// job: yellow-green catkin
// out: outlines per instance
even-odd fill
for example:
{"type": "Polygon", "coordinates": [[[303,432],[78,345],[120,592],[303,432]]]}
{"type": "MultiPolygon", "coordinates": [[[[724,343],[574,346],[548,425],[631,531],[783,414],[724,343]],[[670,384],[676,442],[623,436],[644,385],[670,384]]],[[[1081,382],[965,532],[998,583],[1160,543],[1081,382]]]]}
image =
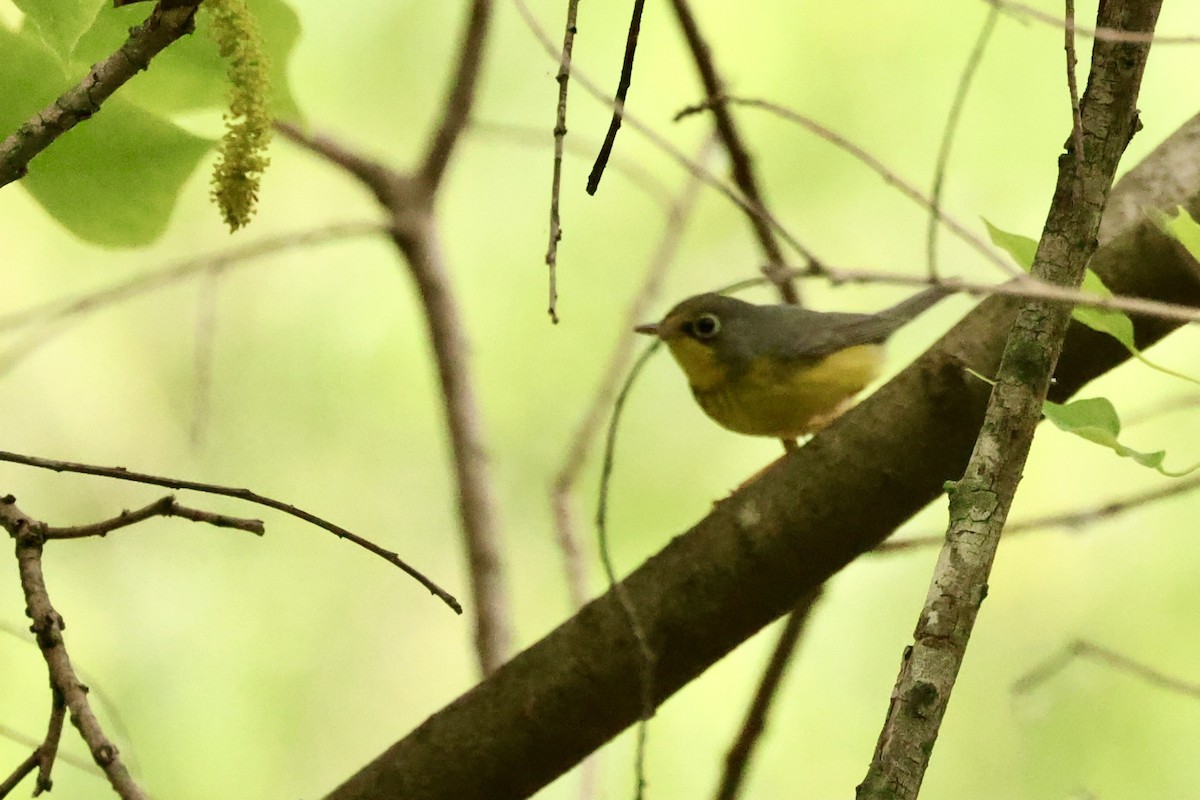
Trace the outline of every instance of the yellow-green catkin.
{"type": "Polygon", "coordinates": [[[230,106],[224,117],[226,128],[211,181],[211,193],[232,232],[248,223],[256,208],[261,175],[269,162],[266,152],[271,132],[269,65],[258,26],[244,0],[206,0],[200,8],[208,10],[208,29],[227,65],[230,106]]]}

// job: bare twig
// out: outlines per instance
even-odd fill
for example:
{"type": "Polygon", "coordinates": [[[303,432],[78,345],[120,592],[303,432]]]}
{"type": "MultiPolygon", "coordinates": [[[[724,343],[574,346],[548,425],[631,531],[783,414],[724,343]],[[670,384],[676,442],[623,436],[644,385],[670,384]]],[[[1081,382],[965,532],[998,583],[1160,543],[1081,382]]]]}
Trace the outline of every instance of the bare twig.
{"type": "MultiPolygon", "coordinates": [[[[303,520],[351,542],[382,558],[405,572],[458,613],[462,612],[461,606],[453,596],[400,558],[397,553],[387,550],[350,531],[300,508],[246,489],[221,486],[131,471],[121,467],[105,467],[22,455],[0,450],[0,460],[60,472],[69,472],[110,478],[131,482],[160,486],[177,490],[187,490],[235,498],[274,509],[303,520]]],[[[221,517],[227,521],[236,518],[221,517]]]]}
{"type": "Polygon", "coordinates": [[[959,80],[947,119],[937,156],[929,203],[930,211],[926,232],[927,266],[930,277],[936,279],[939,273],[937,263],[937,236],[941,214],[941,200],[946,171],[954,138],[969,89],[982,61],[985,49],[991,38],[999,15],[999,9],[994,6],[989,12],[975,42],[959,80]]]}
{"type": "MultiPolygon", "coordinates": [[[[935,206],[931,200],[913,184],[901,177],[868,152],[813,119],[788,108],[769,101],[753,98],[725,97],[722,102],[762,109],[807,128],[816,135],[847,152],[874,171],[908,198],[936,216],[949,230],[1007,274],[1014,276],[1022,274],[1019,268],[1003,257],[964,226],[935,206]]],[[[685,108],[676,115],[677,119],[704,109],[706,105],[685,108]]]]}
{"type": "Polygon", "coordinates": [[[601,472],[596,515],[596,525],[600,559],[609,582],[610,590],[614,593],[636,642],[640,657],[639,678],[641,708],[635,750],[635,800],[641,800],[645,789],[645,762],[648,722],[655,713],[655,667],[657,656],[624,583],[618,579],[610,551],[607,527],[608,501],[608,490],[615,462],[615,448],[618,425],[628,394],[641,370],[661,344],[661,340],[656,340],[644,350],[631,367],[623,385],[614,400],[605,445],[604,457],[601,472]]]}
{"type": "MultiPolygon", "coordinates": [[[[1192,35],[1176,36],[1130,31],[1107,27],[1090,27],[1072,23],[1068,26],[1074,33],[1101,41],[1135,43],[1152,43],[1156,45],[1191,45],[1200,44],[1200,36],[1192,35]]],[[[1060,18],[1030,5],[1012,0],[982,0],[994,7],[1038,21],[1057,28],[1063,27],[1065,22],[1060,18]]]]}
{"type": "MultiPolygon", "coordinates": [[[[40,741],[35,738],[0,723],[0,737],[7,739],[30,748],[35,767],[38,766],[38,749],[43,745],[45,740],[40,741]]],[[[55,761],[63,763],[102,779],[105,777],[103,772],[95,763],[59,749],[55,753],[55,761]]],[[[5,791],[10,791],[21,781],[20,777],[10,786],[9,781],[13,779],[16,770],[13,774],[0,783],[0,799],[5,797],[5,791]]],[[[25,635],[20,636],[21,642],[27,642],[29,638],[25,635]]],[[[23,769],[22,778],[29,773],[30,769],[23,769]]],[[[50,726],[59,724],[51,718],[50,726]]],[[[24,768],[24,761],[20,768],[24,768]]]]}
{"type": "Polygon", "coordinates": [[[753,166],[753,161],[725,100],[725,91],[709,47],[700,30],[688,0],[670,0],[674,9],[706,94],[706,105],[713,113],[715,128],[730,158],[732,178],[748,203],[747,217],[767,261],[764,271],[785,302],[795,304],[800,301],[797,289],[786,273],[786,261],[774,232],[767,221],[766,206],[753,166]]]}
{"type": "Polygon", "coordinates": [[[52,789],[53,783],[51,776],[53,767],[57,759],[66,710],[63,694],[55,684],[51,682],[52,705],[46,735],[42,741],[34,746],[29,756],[6,778],[0,782],[0,799],[7,797],[20,783],[29,774],[36,768],[37,776],[34,787],[33,796],[38,796],[52,789]]]}
{"type": "Polygon", "coordinates": [[[173,9],[157,5],[144,24],[130,29],[129,39],[114,54],[95,65],[81,81],[23,124],[0,144],[0,187],[23,177],[31,160],[64,133],[99,111],[102,103],[137,73],[145,69],[156,55],[172,43],[193,30],[195,12],[201,0],[193,0],[173,9]]]}
{"type": "Polygon", "coordinates": [[[1200,683],[1177,678],[1129,657],[1115,650],[1078,638],[1068,645],[1063,652],[1030,671],[1013,683],[1011,690],[1014,695],[1028,694],[1078,659],[1088,659],[1133,676],[1147,683],[1200,701],[1200,683]]]}
{"type": "MultiPolygon", "coordinates": [[[[722,194],[744,212],[759,215],[788,247],[806,260],[817,260],[812,251],[806,247],[784,226],[765,209],[751,205],[739,190],[701,167],[691,160],[677,147],[636,116],[622,109],[622,123],[628,125],[641,134],[654,146],[688,171],[698,176],[704,183],[722,194]]],[[[527,27],[550,57],[557,63],[561,62],[562,54],[533,14],[525,0],[512,0],[527,27]]],[[[572,64],[571,71],[572,78],[592,97],[611,107],[613,102],[601,88],[576,66],[572,64]]]]}
{"type": "MultiPolygon", "coordinates": [[[[949,527],[917,624],[912,646],[906,647],[873,758],[855,795],[861,800],[911,800],[919,793],[983,598],[998,543],[1019,482],[1070,322],[1070,308],[1029,301],[1020,306],[1006,343],[988,407],[963,477],[949,488],[949,527]]],[[[1096,249],[1100,219],[1120,158],[1137,126],[1136,102],[1148,54],[1148,45],[1095,43],[1091,69],[1081,105],[1088,160],[1060,159],[1058,180],[1033,267],[1034,276],[1077,289],[1096,249]]],[[[1099,22],[1147,33],[1154,30],[1162,0],[1111,0],[1100,5],[1099,22]]]]}
{"type": "Polygon", "coordinates": [[[37,751],[39,765],[37,781],[35,787],[35,797],[43,791],[50,791],[52,784],[51,774],[53,766],[57,759],[67,709],[65,698],[62,691],[52,681],[51,688],[52,707],[49,717],[47,733],[44,741],[37,751]]]}
{"type": "MultiPolygon", "coordinates": [[[[559,547],[563,553],[572,603],[580,608],[586,600],[586,580],[571,508],[571,493],[597,434],[602,426],[620,387],[622,379],[631,366],[636,341],[629,331],[644,319],[649,308],[658,295],[667,271],[672,263],[687,222],[697,201],[701,182],[693,174],[686,182],[675,201],[668,210],[663,232],[650,260],[641,285],[635,294],[619,327],[617,339],[604,372],[587,408],[571,439],[562,464],[552,482],[550,496],[559,547]]],[[[709,141],[702,148],[696,159],[701,164],[712,149],[709,141]]]]}
{"type": "Polygon", "coordinates": [[[554,151],[550,209],[549,240],[545,261],[548,269],[548,312],[553,322],[557,325],[557,259],[558,245],[562,237],[560,209],[561,182],[565,139],[567,131],[566,122],[567,103],[573,43],[577,31],[576,24],[579,0],[568,0],[562,55],[556,77],[559,87],[555,125],[553,131],[554,151]]]}
{"type": "Polygon", "coordinates": [[[613,112],[609,126],[588,178],[586,190],[589,195],[594,195],[597,190],[614,145],[616,136],[620,128],[628,91],[630,87],[644,4],[644,0],[634,0],[618,86],[613,103],[613,112]]]}
{"type": "Polygon", "coordinates": [[[361,155],[331,137],[307,134],[290,125],[277,123],[276,128],[287,138],[339,166],[370,189],[389,215],[389,232],[393,242],[406,261],[423,306],[427,328],[440,380],[458,490],[459,512],[467,553],[475,610],[475,644],[481,670],[486,676],[506,661],[512,642],[509,603],[504,586],[501,553],[492,486],[470,372],[469,352],[458,306],[437,237],[433,205],[452,151],[468,121],[491,17],[491,0],[474,0],[466,23],[456,68],[439,125],[432,135],[425,159],[413,173],[403,173],[361,155]]]}
{"type": "MultiPolygon", "coordinates": [[[[609,170],[619,173],[635,188],[639,189],[658,204],[666,208],[673,200],[673,192],[640,163],[618,152],[609,162],[609,170]]],[[[470,133],[491,134],[519,145],[541,148],[545,146],[544,130],[539,127],[474,118],[470,122],[470,133]]],[[[563,141],[564,155],[569,154],[581,158],[591,157],[596,143],[585,136],[574,136],[563,141]]]]}
{"type": "Polygon", "coordinates": [[[34,323],[59,321],[73,316],[91,313],[151,291],[167,287],[201,274],[221,271],[237,263],[246,262],[288,250],[310,247],[321,243],[387,233],[387,226],[369,222],[350,222],[329,225],[316,229],[286,234],[231,248],[226,251],[187,259],[173,265],[150,271],[97,291],[87,292],[65,300],[56,300],[0,316],[0,333],[34,323]]]}
{"type": "Polygon", "coordinates": [[[734,800],[740,791],[750,760],[765,729],[768,713],[775,698],[820,591],[806,598],[787,616],[774,649],[765,668],[743,724],[725,758],[725,766],[715,800],[734,800]]]}
{"type": "Polygon", "coordinates": [[[1125,427],[1143,424],[1158,417],[1180,411],[1193,409],[1200,405],[1200,393],[1189,393],[1160,400],[1146,407],[1125,415],[1123,422],[1125,427]]]}
{"type": "Polygon", "coordinates": [[[997,295],[1054,301],[1060,303],[1118,311],[1130,314],[1189,323],[1200,322],[1200,308],[1124,295],[1103,296],[1094,293],[1051,284],[1030,276],[1023,276],[1001,284],[988,284],[947,277],[932,282],[927,277],[866,270],[846,270],[820,265],[815,273],[811,268],[796,268],[792,273],[801,277],[822,277],[835,284],[854,283],[874,283],[895,285],[940,286],[950,291],[981,297],[997,295]]]}
{"type": "MultiPolygon", "coordinates": [[[[30,774],[39,766],[40,756],[40,748],[35,747],[31,753],[0,783],[0,798],[5,798],[30,774]]],[[[35,789],[35,794],[42,788],[39,784],[35,789]]]]}
{"type": "Polygon", "coordinates": [[[416,175],[430,193],[435,192],[443,177],[451,155],[467,123],[473,103],[492,15],[492,0],[474,0],[471,4],[469,15],[464,28],[456,62],[456,67],[443,108],[441,120],[430,138],[426,154],[416,175]]]}
{"type": "Polygon", "coordinates": [[[106,535],[115,530],[136,524],[156,516],[177,517],[221,527],[242,530],[260,535],[264,535],[264,526],[261,520],[241,518],[194,509],[178,504],[173,496],[167,496],[142,508],[132,511],[125,511],[111,519],[85,525],[65,527],[45,527],[42,532],[46,539],[72,539],[106,535]]]}
{"type": "MultiPolygon", "coordinates": [[[[32,621],[32,628],[48,668],[53,689],[60,692],[74,724],[115,792],[124,800],[144,800],[148,797],[133,779],[120,756],[117,748],[106,735],[88,700],[87,689],[76,674],[66,649],[62,633],[65,626],[62,616],[52,606],[47,590],[41,564],[45,539],[41,532],[42,525],[23,514],[16,506],[13,497],[0,498],[0,522],[16,541],[16,551],[22,589],[25,597],[27,615],[32,621]]],[[[43,775],[48,782],[48,771],[43,775]]]]}
{"type": "MultiPolygon", "coordinates": [[[[1096,507],[1032,518],[1015,522],[1006,526],[1002,536],[1006,539],[1014,535],[1054,528],[1076,530],[1106,519],[1123,514],[1149,504],[1191,492],[1200,487],[1200,475],[1192,475],[1186,478],[1174,479],[1164,486],[1108,502],[1096,507]]],[[[884,554],[943,545],[946,535],[940,533],[887,541],[876,548],[873,553],[884,554]]]]}

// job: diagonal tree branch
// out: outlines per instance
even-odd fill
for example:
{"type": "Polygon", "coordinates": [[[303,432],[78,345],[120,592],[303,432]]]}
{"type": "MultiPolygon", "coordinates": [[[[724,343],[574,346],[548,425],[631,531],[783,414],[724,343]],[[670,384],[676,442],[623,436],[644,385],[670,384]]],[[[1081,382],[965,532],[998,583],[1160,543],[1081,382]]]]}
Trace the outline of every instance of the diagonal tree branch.
{"type": "MultiPolygon", "coordinates": [[[[915,632],[914,644],[906,649],[875,754],[856,796],[862,800],[916,800],[978,613],[988,589],[988,578],[1005,521],[1020,479],[1072,316],[1070,306],[1027,300],[1020,308],[1003,353],[988,409],[964,475],[950,490],[950,526],[915,632]]],[[[1137,127],[1136,101],[1150,45],[1097,41],[1093,50],[1091,74],[1080,105],[1082,133],[1072,137],[1060,162],[1058,181],[1032,272],[1038,279],[1078,288],[1096,247],[1101,217],[1119,160],[1137,127]],[[1071,152],[1082,144],[1084,153],[1071,152]]],[[[1099,26],[1152,33],[1162,0],[1109,0],[1100,4],[1099,26]]]]}
{"type": "MultiPolygon", "coordinates": [[[[716,505],[713,511],[623,581],[656,651],[656,700],[661,702],[775,618],[784,614],[852,559],[878,545],[897,526],[941,494],[943,482],[965,468],[987,404],[987,386],[962,371],[965,365],[983,374],[994,374],[1018,303],[999,297],[985,300],[921,358],[804,447],[772,466],[757,480],[716,505]]],[[[495,800],[527,797],[642,716],[639,688],[640,662],[627,620],[612,591],[607,593],[392,746],[328,796],[332,800],[404,797],[409,800],[485,797],[495,800]]],[[[1098,251],[1091,265],[1114,292],[1200,306],[1200,277],[1187,257],[1143,215],[1098,251]]],[[[1121,344],[1080,326],[1070,327],[1051,398],[1061,400],[1130,357],[1121,344]]],[[[1121,204],[1200,210],[1200,176],[1195,168],[1177,173],[1193,176],[1185,192],[1180,181],[1157,189],[1143,181],[1126,182],[1121,204]]],[[[1150,156],[1158,165],[1197,158],[1200,118],[1150,156]]],[[[1179,327],[1178,322],[1141,318],[1136,320],[1138,346],[1146,347],[1179,327]]]]}
{"type": "MultiPolygon", "coordinates": [[[[63,639],[64,620],[51,603],[46,586],[41,563],[45,540],[41,524],[25,515],[16,507],[14,497],[0,498],[0,523],[15,540],[18,569],[26,603],[26,613],[32,621],[32,628],[49,670],[52,690],[60,694],[70,714],[70,718],[88,747],[96,763],[103,771],[114,791],[124,800],[145,800],[149,797],[132,778],[116,747],[106,735],[89,703],[87,687],[81,682],[72,664],[63,639]]],[[[49,782],[49,767],[42,763],[39,781],[49,782]]],[[[53,731],[47,737],[57,743],[57,737],[53,731]]],[[[51,727],[56,727],[52,718],[51,727]]]]}
{"type": "Polygon", "coordinates": [[[21,126],[0,144],[0,188],[23,177],[31,160],[61,135],[100,110],[101,104],[134,75],[145,69],[156,55],[176,40],[193,31],[195,12],[202,0],[190,0],[184,3],[158,4],[142,25],[131,29],[128,39],[117,52],[95,65],[82,80],[21,126]]]}
{"type": "Polygon", "coordinates": [[[474,602],[476,652],[483,675],[491,674],[508,656],[511,646],[510,605],[505,587],[496,506],[480,418],[471,379],[469,350],[458,304],[438,238],[434,207],[436,194],[453,150],[469,118],[491,16],[491,0],[474,0],[467,21],[454,77],[440,123],[432,135],[424,161],[413,173],[404,173],[362,155],[331,137],[308,134],[289,124],[277,124],[277,129],[287,138],[345,170],[371,190],[388,215],[389,235],[405,260],[423,306],[426,325],[440,381],[458,492],[459,515],[466,548],[474,602]]]}
{"type": "Polygon", "coordinates": [[[457,66],[443,110],[443,115],[429,142],[427,153],[422,161],[419,176],[423,184],[433,191],[438,187],[460,136],[465,129],[472,109],[492,13],[492,0],[476,0],[471,5],[457,60],[457,66]]]}
{"type": "Polygon", "coordinates": [[[672,4],[706,93],[706,104],[712,110],[716,132],[729,155],[733,180],[746,199],[751,211],[746,215],[769,265],[763,271],[775,285],[782,299],[793,304],[799,302],[799,295],[787,272],[786,259],[774,231],[769,224],[765,212],[766,206],[753,165],[753,160],[742,138],[737,124],[724,99],[725,91],[709,47],[700,30],[688,0],[670,0],[672,4]]]}

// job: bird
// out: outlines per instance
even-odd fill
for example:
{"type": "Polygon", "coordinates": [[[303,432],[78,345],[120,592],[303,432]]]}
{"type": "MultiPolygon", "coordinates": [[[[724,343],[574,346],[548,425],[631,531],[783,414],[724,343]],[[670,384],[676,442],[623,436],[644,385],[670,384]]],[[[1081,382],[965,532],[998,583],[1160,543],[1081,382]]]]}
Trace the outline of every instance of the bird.
{"type": "Polygon", "coordinates": [[[696,402],[707,415],[722,427],[740,434],[792,440],[822,430],[850,406],[855,396],[880,375],[883,365],[883,344],[893,333],[952,292],[935,285],[895,305],[873,314],[816,311],[792,305],[758,305],[718,293],[697,294],[680,302],[657,323],[638,325],[635,332],[655,336],[665,343],[687,379],[696,402]]]}

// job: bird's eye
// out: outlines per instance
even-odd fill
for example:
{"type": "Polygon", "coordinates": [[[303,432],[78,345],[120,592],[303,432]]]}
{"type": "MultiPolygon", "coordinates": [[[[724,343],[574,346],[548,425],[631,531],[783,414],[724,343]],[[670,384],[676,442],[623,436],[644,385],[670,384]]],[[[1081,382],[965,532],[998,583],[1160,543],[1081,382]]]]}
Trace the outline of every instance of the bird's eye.
{"type": "Polygon", "coordinates": [[[692,332],[697,338],[704,339],[709,339],[717,335],[720,330],[720,320],[715,314],[709,313],[705,313],[696,318],[691,325],[692,332]]]}

